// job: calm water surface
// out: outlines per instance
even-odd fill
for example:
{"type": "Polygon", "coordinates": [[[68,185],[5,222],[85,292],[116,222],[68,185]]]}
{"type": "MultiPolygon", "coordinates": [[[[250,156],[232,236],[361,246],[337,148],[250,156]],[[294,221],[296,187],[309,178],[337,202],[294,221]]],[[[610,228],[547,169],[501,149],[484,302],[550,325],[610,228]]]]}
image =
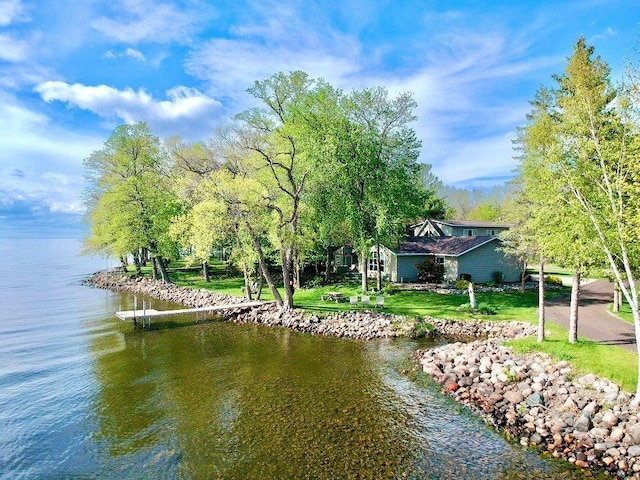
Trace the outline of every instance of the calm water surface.
{"type": "MultiPolygon", "coordinates": [[[[130,478],[153,479],[176,478],[274,479],[303,478],[551,479],[586,478],[562,464],[541,458],[507,442],[434,389],[399,373],[418,344],[407,341],[365,342],[309,336],[281,329],[180,318],[151,331],[135,331],[115,318],[113,311],[132,308],[132,296],[83,287],[80,282],[91,272],[114,265],[104,259],[77,257],[79,243],[69,240],[0,240],[0,478],[130,478]]],[[[151,299],[152,308],[176,308],[151,299]]]]}

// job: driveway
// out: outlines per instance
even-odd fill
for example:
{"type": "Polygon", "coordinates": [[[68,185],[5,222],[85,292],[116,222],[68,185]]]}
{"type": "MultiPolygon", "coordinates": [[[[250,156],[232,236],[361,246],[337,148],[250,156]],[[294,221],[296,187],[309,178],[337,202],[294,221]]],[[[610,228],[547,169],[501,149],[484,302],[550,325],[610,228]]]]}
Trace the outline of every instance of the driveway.
{"type": "MultiPolygon", "coordinates": [[[[613,292],[613,284],[606,280],[598,280],[582,286],[579,305],[578,336],[586,339],[595,341],[603,344],[616,345],[635,352],[637,351],[635,333],[633,325],[622,320],[611,314],[608,310],[608,304],[612,302],[613,292]]],[[[569,329],[570,301],[571,296],[567,295],[548,301],[545,310],[546,319],[569,329]]]]}

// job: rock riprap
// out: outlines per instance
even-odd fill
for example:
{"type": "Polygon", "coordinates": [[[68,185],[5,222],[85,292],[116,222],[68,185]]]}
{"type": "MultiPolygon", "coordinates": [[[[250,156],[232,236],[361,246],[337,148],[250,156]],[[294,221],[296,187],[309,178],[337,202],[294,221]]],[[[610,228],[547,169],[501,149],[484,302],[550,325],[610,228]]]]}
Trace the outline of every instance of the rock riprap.
{"type": "Polygon", "coordinates": [[[535,353],[519,355],[493,338],[465,343],[457,342],[418,352],[417,356],[423,370],[459,402],[479,413],[485,420],[526,446],[534,445],[547,450],[556,458],[562,458],[580,467],[603,470],[619,478],[640,478],[640,420],[637,409],[631,406],[631,396],[612,382],[591,374],[578,376],[567,361],[555,361],[545,354],[535,353]]]}

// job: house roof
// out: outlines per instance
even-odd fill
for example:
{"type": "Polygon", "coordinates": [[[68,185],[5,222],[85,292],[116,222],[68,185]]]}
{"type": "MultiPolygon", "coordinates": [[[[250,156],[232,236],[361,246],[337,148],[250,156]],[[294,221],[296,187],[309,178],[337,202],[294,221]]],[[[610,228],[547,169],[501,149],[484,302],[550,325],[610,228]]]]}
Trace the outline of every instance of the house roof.
{"type": "Polygon", "coordinates": [[[466,227],[473,228],[471,227],[486,228],[508,228],[511,226],[507,224],[502,224],[494,222],[484,221],[460,220],[430,220],[433,222],[454,227],[466,227]]]}
{"type": "Polygon", "coordinates": [[[406,237],[399,245],[397,249],[391,250],[397,255],[431,255],[452,256],[457,257],[477,248],[492,241],[499,241],[499,238],[494,236],[463,236],[459,237],[406,237]]]}

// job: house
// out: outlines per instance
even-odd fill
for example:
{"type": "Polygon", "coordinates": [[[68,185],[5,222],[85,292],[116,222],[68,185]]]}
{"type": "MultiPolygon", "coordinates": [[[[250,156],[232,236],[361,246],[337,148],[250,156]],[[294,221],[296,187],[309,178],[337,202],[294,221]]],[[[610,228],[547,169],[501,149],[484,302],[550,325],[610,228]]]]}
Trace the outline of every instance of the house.
{"type": "MultiPolygon", "coordinates": [[[[473,282],[486,283],[493,280],[493,272],[500,271],[505,282],[519,281],[520,270],[516,261],[506,256],[499,248],[502,242],[499,237],[500,233],[508,229],[508,225],[486,222],[429,220],[410,227],[411,235],[403,238],[393,250],[384,246],[381,250],[381,271],[391,282],[417,282],[418,272],[416,265],[421,263],[428,257],[435,257],[436,261],[443,264],[445,268],[444,282],[454,282],[461,278],[470,278],[473,282]]],[[[374,252],[369,264],[370,270],[375,276],[377,266],[374,252]]]]}

